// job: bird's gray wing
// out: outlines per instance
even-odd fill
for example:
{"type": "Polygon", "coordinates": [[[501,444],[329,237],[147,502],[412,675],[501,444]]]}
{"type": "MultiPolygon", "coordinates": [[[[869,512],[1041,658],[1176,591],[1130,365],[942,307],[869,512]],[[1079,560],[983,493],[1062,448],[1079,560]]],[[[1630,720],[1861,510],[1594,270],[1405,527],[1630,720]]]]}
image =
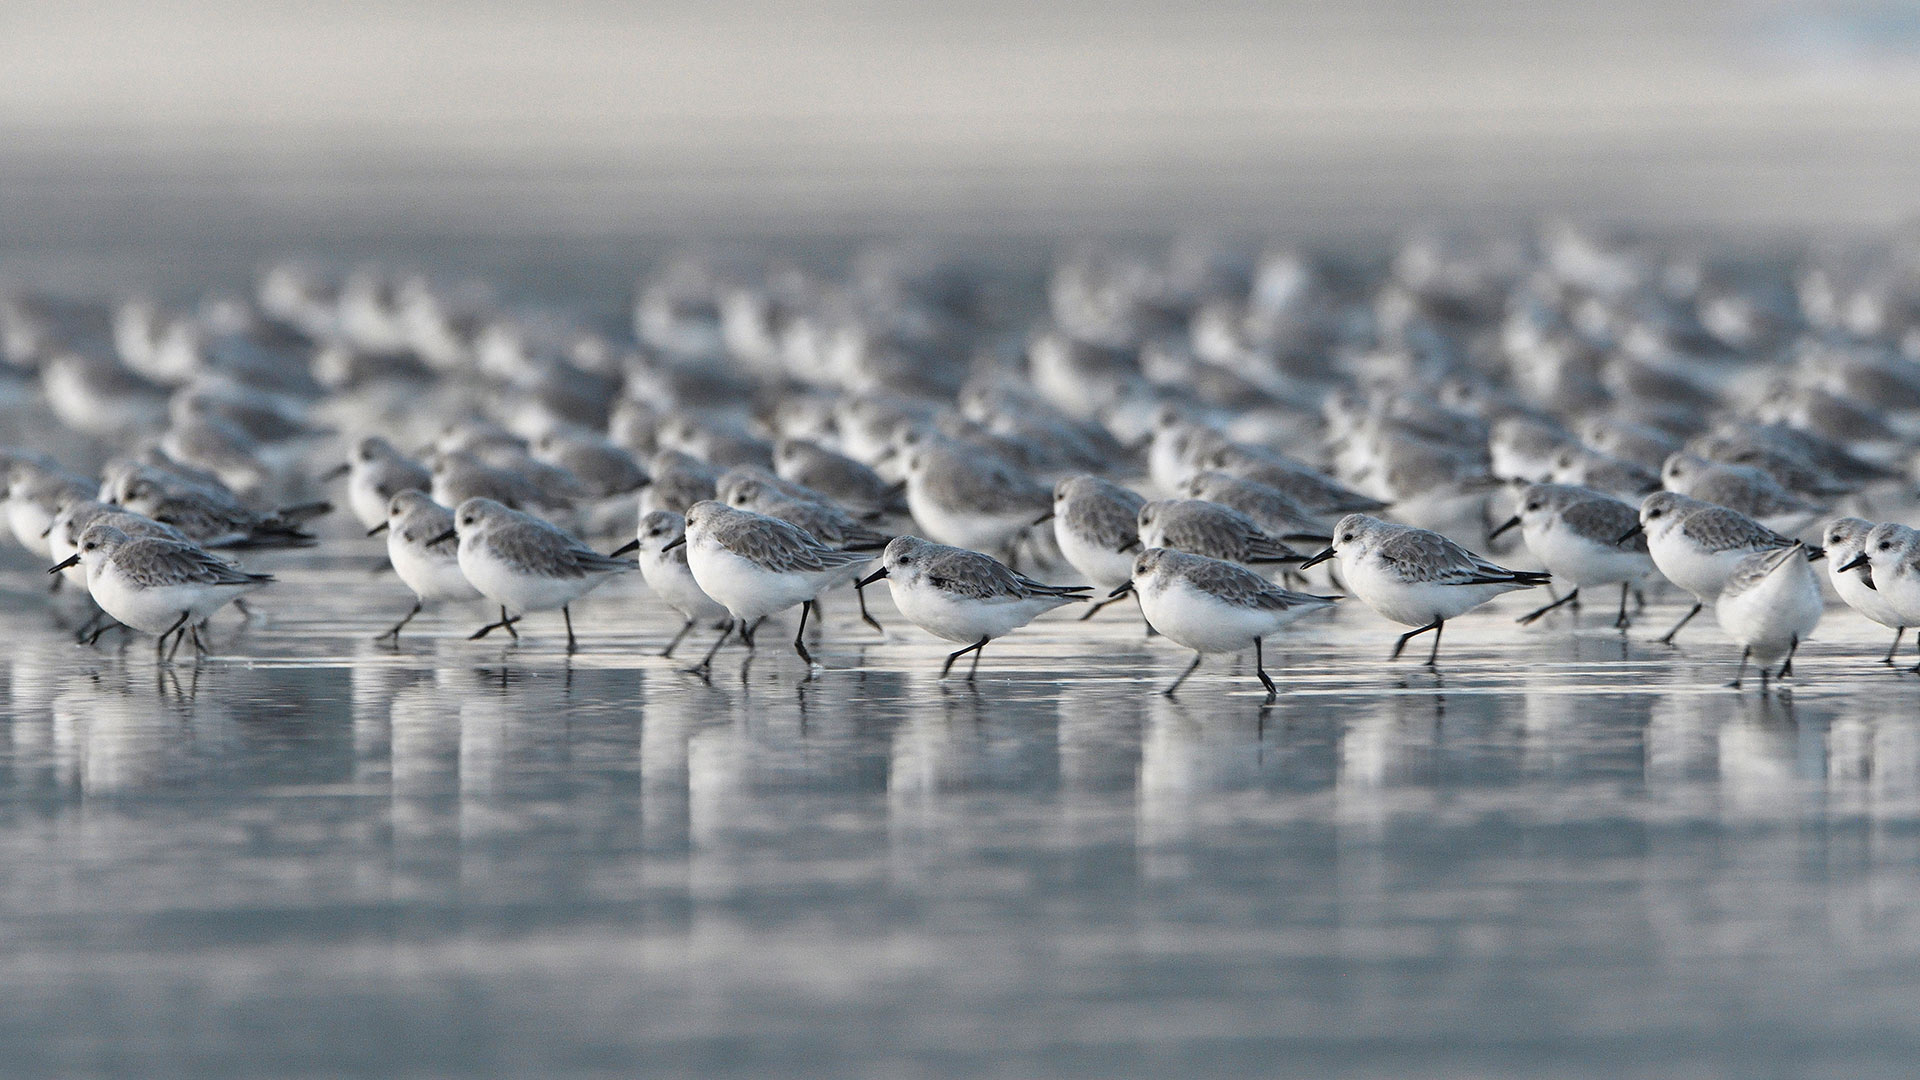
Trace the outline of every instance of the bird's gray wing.
{"type": "Polygon", "coordinates": [[[637,563],[631,560],[610,558],[583,545],[563,532],[536,522],[515,522],[491,529],[485,535],[485,542],[490,552],[515,569],[527,573],[559,578],[580,578],[592,573],[603,573],[636,568],[637,563]]]}
{"type": "Polygon", "coordinates": [[[197,546],[158,538],[132,539],[115,553],[113,561],[117,568],[137,585],[148,587],[161,587],[183,585],[241,585],[271,581],[269,576],[246,573],[197,546]]]}
{"type": "Polygon", "coordinates": [[[1439,534],[1427,530],[1407,528],[1384,540],[1376,550],[1404,581],[1455,585],[1511,583],[1532,575],[1521,574],[1488,561],[1439,534]]]}
{"type": "Polygon", "coordinates": [[[872,554],[848,552],[830,548],[796,525],[777,518],[756,515],[752,518],[723,523],[714,532],[715,539],[734,554],[775,572],[815,572],[872,560],[872,554]]]}
{"type": "Polygon", "coordinates": [[[1195,501],[1169,510],[1170,520],[1163,525],[1163,533],[1169,545],[1182,551],[1241,562],[1295,559],[1303,557],[1283,542],[1264,533],[1252,519],[1237,511],[1219,504],[1195,501]]]}
{"type": "Polygon", "coordinates": [[[1130,505],[1123,499],[1100,496],[1071,503],[1066,514],[1068,526],[1075,531],[1090,538],[1103,549],[1117,552],[1138,541],[1138,510],[1145,500],[1139,500],[1130,505]]]}
{"type": "Polygon", "coordinates": [[[932,558],[925,570],[930,584],[944,591],[979,600],[1021,599],[1031,595],[1054,595],[1058,591],[1024,578],[996,560],[982,553],[960,550],[940,552],[932,558]]]}
{"type": "Polygon", "coordinates": [[[1773,531],[1741,513],[1723,507],[1709,506],[1695,511],[1682,521],[1682,532],[1685,537],[1699,544],[1710,553],[1743,548],[1759,549],[1791,546],[1794,541],[1773,531]]]}
{"type": "Polygon", "coordinates": [[[1025,474],[1003,463],[982,458],[972,458],[956,455],[944,470],[948,484],[952,486],[958,504],[992,516],[1006,516],[1030,512],[1041,513],[1051,502],[1051,494],[1025,474]]]}
{"type": "Polygon", "coordinates": [[[1612,499],[1589,499],[1568,505],[1561,512],[1562,520],[1575,534],[1602,544],[1644,553],[1648,550],[1644,533],[1637,528],[1639,523],[1637,509],[1623,502],[1612,499]],[[1630,532],[1634,535],[1624,544],[1619,543],[1619,537],[1630,532]]]}
{"type": "Polygon", "coordinates": [[[1280,587],[1251,570],[1232,563],[1214,560],[1185,569],[1184,573],[1196,589],[1230,604],[1256,610],[1282,611],[1303,605],[1319,606],[1331,603],[1338,598],[1299,593],[1280,587]]]}
{"type": "Polygon", "coordinates": [[[1800,550],[1800,545],[1795,544],[1788,547],[1756,553],[1740,560],[1729,577],[1723,592],[1724,596],[1733,596],[1747,591],[1757,586],[1785,561],[1796,556],[1800,550]]]}

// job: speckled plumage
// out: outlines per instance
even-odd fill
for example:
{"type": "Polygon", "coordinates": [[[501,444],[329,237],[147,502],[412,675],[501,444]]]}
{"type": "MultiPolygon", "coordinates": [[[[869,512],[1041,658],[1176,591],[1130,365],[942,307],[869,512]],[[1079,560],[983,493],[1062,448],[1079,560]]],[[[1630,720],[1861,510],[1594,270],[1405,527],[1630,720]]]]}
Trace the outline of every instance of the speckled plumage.
{"type": "Polygon", "coordinates": [[[844,551],[830,546],[798,526],[781,519],[735,508],[710,500],[695,504],[704,514],[705,531],[710,538],[731,553],[766,570],[781,573],[822,571],[872,560],[873,554],[844,551]]]}
{"type": "Polygon", "coordinates": [[[1116,552],[1138,542],[1138,513],[1147,500],[1129,489],[1092,475],[1079,475],[1062,479],[1055,486],[1055,516],[1077,535],[1097,546],[1116,552]]]}
{"type": "Polygon", "coordinates": [[[1150,547],[1163,547],[1240,563],[1274,562],[1302,560],[1306,557],[1282,541],[1269,535],[1247,515],[1220,504],[1194,499],[1173,499],[1148,502],[1141,507],[1138,517],[1141,542],[1150,547]]]}

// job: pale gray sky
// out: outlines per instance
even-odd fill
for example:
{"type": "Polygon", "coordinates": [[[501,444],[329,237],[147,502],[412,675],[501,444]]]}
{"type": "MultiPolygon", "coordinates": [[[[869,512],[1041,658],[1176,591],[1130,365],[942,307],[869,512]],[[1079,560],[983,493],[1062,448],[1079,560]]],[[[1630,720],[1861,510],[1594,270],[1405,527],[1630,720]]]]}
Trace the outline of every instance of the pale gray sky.
{"type": "Polygon", "coordinates": [[[490,221],[509,211],[562,227],[793,216],[857,222],[861,213],[1040,227],[1062,215],[1240,221],[1283,212],[1364,218],[1369,204],[1477,210],[1503,202],[1773,223],[1804,219],[1880,224],[1912,214],[1920,163],[1920,23],[1891,3],[1473,3],[1388,0],[1307,4],[959,3],[291,3],[278,0],[104,0],[0,5],[0,169],[68,195],[74,183],[137,184],[186,173],[266,199],[348,204],[373,188],[457,220],[490,221]]]}

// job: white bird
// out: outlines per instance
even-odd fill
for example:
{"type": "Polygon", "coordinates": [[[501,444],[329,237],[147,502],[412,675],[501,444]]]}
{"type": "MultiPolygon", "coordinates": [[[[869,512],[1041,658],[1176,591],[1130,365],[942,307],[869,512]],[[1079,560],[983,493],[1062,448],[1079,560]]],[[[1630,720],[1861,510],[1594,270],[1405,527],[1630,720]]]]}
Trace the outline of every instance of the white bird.
{"type": "MultiPolygon", "coordinates": [[[[1064,478],[1056,483],[1050,516],[1057,545],[1068,563],[1097,589],[1109,592],[1131,579],[1134,555],[1139,546],[1138,515],[1146,500],[1131,490],[1095,476],[1084,474],[1064,478]]],[[[1084,622],[1117,598],[1109,596],[1092,605],[1081,618],[1084,622]]]]}
{"type": "Polygon", "coordinates": [[[390,500],[401,491],[413,489],[425,492],[432,488],[433,476],[430,470],[402,454],[388,440],[376,436],[360,439],[349,461],[324,475],[322,480],[329,480],[343,474],[347,477],[348,507],[364,528],[374,529],[389,521],[390,500]]]}
{"type": "Polygon", "coordinates": [[[1876,524],[1859,518],[1845,517],[1830,522],[1823,534],[1823,545],[1827,554],[1829,579],[1840,597],[1851,608],[1872,621],[1897,631],[1882,663],[1893,664],[1908,622],[1885,591],[1878,587],[1865,549],[1876,524]]]}
{"type": "Polygon", "coordinates": [[[1208,655],[1239,652],[1252,646],[1256,659],[1256,673],[1272,701],[1278,690],[1263,666],[1262,639],[1309,613],[1330,609],[1340,597],[1298,593],[1279,586],[1235,563],[1168,549],[1151,548],[1137,556],[1129,582],[1113,591],[1115,596],[1135,593],[1148,620],[1163,635],[1197,653],[1191,665],[1163,692],[1170,698],[1208,655]]]}
{"type": "Polygon", "coordinates": [[[503,628],[518,641],[513,624],[527,613],[561,609],[567,630],[569,653],[577,646],[570,615],[570,604],[615,574],[638,568],[636,562],[604,556],[551,524],[490,499],[470,498],[457,507],[453,527],[428,540],[432,546],[458,535],[458,566],[475,589],[501,607],[501,618],[470,635],[473,640],[486,636],[492,629],[503,628]]]}
{"type": "Polygon", "coordinates": [[[1784,658],[1777,677],[1786,678],[1792,675],[1792,659],[1799,645],[1811,635],[1821,619],[1823,604],[1818,583],[1800,542],[1790,547],[1751,553],[1743,557],[1729,576],[1716,605],[1716,616],[1723,630],[1743,647],[1741,664],[1731,685],[1739,688],[1748,660],[1757,660],[1762,666],[1762,684],[1767,684],[1767,665],[1784,658]]]}
{"type": "Polygon", "coordinates": [[[89,592],[101,609],[124,625],[158,635],[156,654],[166,647],[167,637],[176,635],[168,660],[177,651],[181,640],[191,634],[197,653],[204,652],[197,626],[227,603],[272,581],[271,576],[244,572],[194,544],[158,537],[134,537],[108,524],[95,523],[80,536],[79,550],[49,571],[55,573],[77,563],[87,566],[89,592]]]}
{"type": "Polygon", "coordinates": [[[420,489],[407,488],[390,496],[386,519],[368,530],[369,536],[385,532],[389,561],[397,576],[417,597],[410,612],[375,641],[393,638],[397,643],[401,630],[422,611],[426,602],[479,600],[481,594],[466,577],[460,566],[458,537],[449,538],[448,533],[456,532],[453,512],[435,502],[420,489]]]}
{"type": "Polygon", "coordinates": [[[914,520],[930,538],[969,549],[1004,552],[1051,507],[1051,494],[1033,479],[988,452],[935,437],[922,439],[903,451],[907,485],[906,498],[914,520]]]}
{"type": "Polygon", "coordinates": [[[1635,507],[1592,489],[1568,485],[1531,484],[1521,492],[1517,514],[1490,532],[1489,540],[1516,526],[1521,528],[1527,547],[1557,582],[1571,582],[1575,588],[1553,602],[1519,618],[1522,624],[1530,623],[1558,607],[1576,600],[1582,588],[1619,583],[1621,595],[1615,626],[1624,630],[1628,626],[1627,601],[1631,586],[1655,571],[1645,538],[1636,527],[1639,521],[1635,507]]]}
{"type": "Polygon", "coordinates": [[[1693,608],[1659,641],[1670,645],[1677,633],[1709,603],[1715,602],[1739,562],[1750,553],[1783,549],[1797,543],[1737,511],[1672,492],[1654,492],[1641,501],[1639,524],[1621,538],[1625,540],[1636,532],[1645,531],[1651,560],[1666,578],[1695,597],[1693,608]]]}
{"type": "Polygon", "coordinates": [[[685,539],[665,546],[670,551],[686,545],[689,569],[701,590],[728,610],[732,619],[694,671],[707,671],[714,655],[736,629],[749,649],[753,647],[752,628],[760,619],[798,605],[803,609],[793,648],[810,667],[814,662],[802,639],[814,600],[827,589],[842,582],[874,558],[873,554],[831,548],[799,527],[783,520],[734,508],[714,500],[702,500],[687,509],[685,539]]]}
{"type": "Polygon", "coordinates": [[[683,615],[685,624],[659,655],[669,657],[698,621],[719,622],[728,618],[728,610],[705,593],[693,577],[685,544],[686,522],[682,515],[668,510],[652,510],[640,516],[636,539],[611,553],[615,558],[637,552],[641,575],[651,589],[667,604],[683,615]]]}
{"type": "Polygon", "coordinates": [[[980,653],[991,640],[1008,634],[1046,612],[1069,603],[1086,600],[1087,586],[1051,586],[1021,575],[990,556],[905,535],[891,540],[884,551],[883,566],[858,584],[864,586],[886,578],[896,607],[911,623],[937,636],[967,646],[948,655],[940,673],[944,679],[957,659],[970,652],[975,654],[967,676],[970,681],[977,670],[980,653]]]}
{"type": "Polygon", "coordinates": [[[1546,584],[1551,578],[1546,573],[1512,570],[1495,564],[1433,531],[1385,522],[1362,514],[1348,514],[1336,524],[1331,546],[1301,564],[1301,569],[1337,557],[1342,579],[1352,593],[1383,617],[1416,628],[1400,636],[1389,659],[1397,659],[1410,638],[1432,630],[1435,639],[1426,664],[1435,665],[1444,622],[1510,591],[1546,584]]]}

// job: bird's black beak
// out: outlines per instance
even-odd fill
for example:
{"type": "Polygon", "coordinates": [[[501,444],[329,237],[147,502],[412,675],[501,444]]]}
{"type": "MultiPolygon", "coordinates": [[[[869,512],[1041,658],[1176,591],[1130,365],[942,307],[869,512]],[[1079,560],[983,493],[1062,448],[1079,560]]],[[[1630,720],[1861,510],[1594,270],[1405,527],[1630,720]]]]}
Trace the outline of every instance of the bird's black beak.
{"type": "Polygon", "coordinates": [[[662,549],[663,552],[672,550],[686,544],[686,538],[684,535],[665,545],[662,549]]]}
{"type": "Polygon", "coordinates": [[[1128,594],[1134,591],[1134,583],[1130,580],[1114,589],[1108,595],[1108,599],[1114,599],[1128,594]]]}
{"type": "Polygon", "coordinates": [[[1510,518],[1492,530],[1488,535],[1489,540],[1495,539],[1504,533],[1521,524],[1521,518],[1517,515],[1510,518]]]}
{"type": "Polygon", "coordinates": [[[1838,572],[1847,572],[1868,565],[1870,561],[1866,554],[1862,553],[1838,568],[1838,572]]]}
{"type": "Polygon", "coordinates": [[[609,554],[609,557],[617,558],[638,550],[640,546],[640,541],[636,539],[626,543],[609,554]]]}
{"type": "Polygon", "coordinates": [[[319,478],[320,482],[330,482],[346,475],[350,472],[351,463],[342,463],[321,474],[319,478]]]}
{"type": "Polygon", "coordinates": [[[1054,512],[1050,510],[1035,520],[1032,524],[1036,526],[1045,524],[1054,518],[1054,512]]]}
{"type": "Polygon", "coordinates": [[[378,535],[389,528],[389,523],[384,521],[379,524],[367,530],[366,535],[370,537],[378,535]]]}
{"type": "Polygon", "coordinates": [[[81,561],[81,555],[76,553],[48,570],[48,574],[55,574],[59,573],[65,569],[78,565],[81,561]]]}
{"type": "Polygon", "coordinates": [[[863,588],[889,576],[887,569],[883,567],[857,582],[856,588],[863,588]]]}
{"type": "Polygon", "coordinates": [[[1643,533],[1644,527],[1642,523],[1636,523],[1633,527],[1619,537],[1616,541],[1616,545],[1624,543],[1643,533]]]}
{"type": "Polygon", "coordinates": [[[1297,569],[1303,570],[1335,557],[1336,551],[1330,546],[1301,562],[1297,569]]]}
{"type": "Polygon", "coordinates": [[[455,539],[458,535],[456,529],[449,529],[443,533],[429,540],[427,546],[432,547],[451,539],[455,539]]]}

